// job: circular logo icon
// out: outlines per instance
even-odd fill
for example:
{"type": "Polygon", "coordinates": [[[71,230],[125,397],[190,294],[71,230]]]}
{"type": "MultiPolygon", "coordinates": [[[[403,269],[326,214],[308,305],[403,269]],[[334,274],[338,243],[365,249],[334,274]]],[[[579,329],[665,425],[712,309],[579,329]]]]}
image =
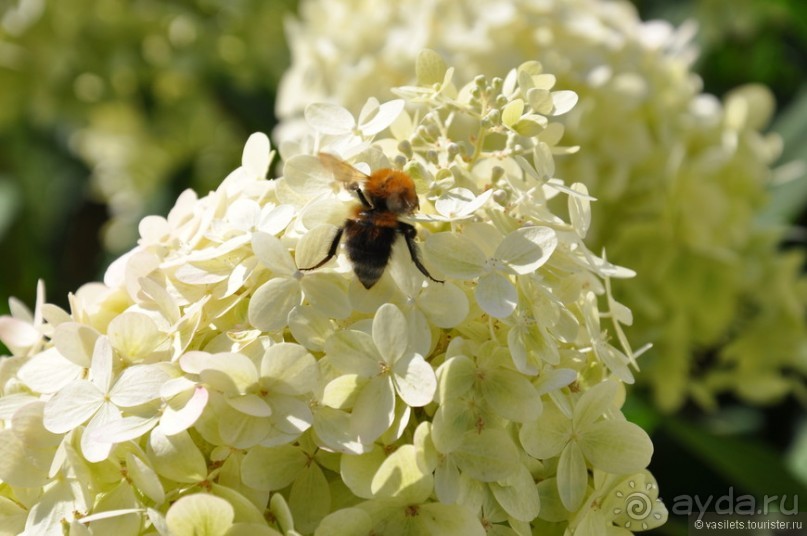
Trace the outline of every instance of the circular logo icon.
{"type": "Polygon", "coordinates": [[[639,521],[647,518],[652,513],[653,501],[649,496],[642,492],[635,492],[626,496],[625,501],[625,512],[631,519],[639,521]]]}

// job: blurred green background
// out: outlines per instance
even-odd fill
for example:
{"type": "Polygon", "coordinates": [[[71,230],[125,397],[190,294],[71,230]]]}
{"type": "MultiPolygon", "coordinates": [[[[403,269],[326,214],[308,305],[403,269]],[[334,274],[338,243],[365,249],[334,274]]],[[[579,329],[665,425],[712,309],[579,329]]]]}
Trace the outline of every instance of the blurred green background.
{"type": "MultiPolygon", "coordinates": [[[[166,213],[181,190],[190,187],[203,194],[239,164],[242,145],[252,131],[273,131],[275,87],[289,61],[282,28],[284,15],[295,11],[295,0],[60,0],[0,0],[0,259],[0,314],[8,313],[7,296],[33,304],[37,279],[45,280],[49,302],[66,307],[68,293],[87,282],[99,279],[109,261],[135,244],[138,220],[147,213],[166,213]]],[[[701,56],[696,66],[707,92],[720,96],[737,85],[757,81],[770,87],[776,96],[778,113],[772,128],[786,140],[780,177],[792,179],[771,187],[771,203],[759,219],[793,226],[782,248],[805,248],[807,213],[807,3],[802,0],[634,0],[644,19],[663,18],[678,24],[689,19],[698,21],[701,56]]],[[[723,496],[733,487],[735,495],[799,495],[807,511],[807,425],[803,406],[791,397],[772,407],[750,407],[730,398],[721,401],[721,410],[707,414],[690,405],[674,415],[661,415],[640,392],[632,395],[625,410],[629,418],[650,430],[657,451],[651,467],[669,508],[676,495],[723,496]]],[[[661,534],[686,534],[686,520],[673,514],[661,534]]]]}

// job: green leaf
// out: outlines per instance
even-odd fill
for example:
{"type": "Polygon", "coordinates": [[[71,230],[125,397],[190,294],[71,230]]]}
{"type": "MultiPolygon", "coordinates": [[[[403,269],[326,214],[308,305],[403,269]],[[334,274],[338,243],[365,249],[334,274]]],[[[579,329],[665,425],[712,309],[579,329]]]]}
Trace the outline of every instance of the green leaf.
{"type": "Polygon", "coordinates": [[[787,496],[807,496],[807,487],[793,476],[784,465],[782,456],[768,445],[749,438],[715,436],[697,426],[685,422],[679,418],[669,418],[664,421],[663,428],[680,444],[702,459],[710,467],[722,475],[731,483],[756,496],[770,495],[787,496]]]}
{"type": "Polygon", "coordinates": [[[793,221],[807,205],[807,159],[804,155],[807,151],[807,87],[804,87],[788,108],[779,113],[772,129],[782,137],[784,149],[779,161],[783,167],[776,171],[782,175],[786,175],[786,179],[779,183],[775,182],[769,189],[770,201],[759,216],[760,222],[768,224],[779,224],[793,221]]]}

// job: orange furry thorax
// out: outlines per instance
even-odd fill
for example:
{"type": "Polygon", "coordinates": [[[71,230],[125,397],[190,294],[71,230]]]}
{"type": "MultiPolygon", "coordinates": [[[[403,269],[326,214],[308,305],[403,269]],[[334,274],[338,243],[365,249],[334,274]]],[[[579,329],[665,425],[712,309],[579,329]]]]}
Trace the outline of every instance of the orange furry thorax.
{"type": "Polygon", "coordinates": [[[386,209],[398,214],[409,213],[418,208],[418,200],[414,183],[410,176],[402,171],[384,168],[374,171],[368,178],[362,188],[374,207],[380,209],[386,209]]]}

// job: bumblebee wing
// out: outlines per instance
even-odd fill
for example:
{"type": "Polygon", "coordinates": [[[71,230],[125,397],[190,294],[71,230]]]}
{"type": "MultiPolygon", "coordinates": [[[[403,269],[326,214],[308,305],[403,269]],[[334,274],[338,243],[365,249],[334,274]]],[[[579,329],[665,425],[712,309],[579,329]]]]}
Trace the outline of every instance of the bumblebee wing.
{"type": "Polygon", "coordinates": [[[325,168],[331,172],[336,180],[345,184],[348,189],[357,191],[360,187],[369,177],[364,173],[337,157],[329,153],[319,152],[318,158],[325,168]]]}

